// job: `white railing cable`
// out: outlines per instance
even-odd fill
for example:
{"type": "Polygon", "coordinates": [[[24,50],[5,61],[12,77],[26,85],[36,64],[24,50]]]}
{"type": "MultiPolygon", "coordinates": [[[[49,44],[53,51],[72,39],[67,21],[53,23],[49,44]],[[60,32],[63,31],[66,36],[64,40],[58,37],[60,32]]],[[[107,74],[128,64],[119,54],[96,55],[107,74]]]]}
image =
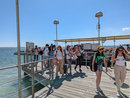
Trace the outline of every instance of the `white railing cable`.
{"type": "MultiPolygon", "coordinates": [[[[6,96],[4,97],[11,98],[8,96],[13,96],[17,95],[18,91],[14,91],[16,92],[12,92],[6,96]]],[[[40,80],[42,81],[38,81],[33,85],[35,86],[41,82],[47,80],[45,79],[40,80]]],[[[28,89],[32,87],[33,86],[27,86],[27,87],[22,89],[21,91],[27,90],[28,89]]]]}
{"type": "MultiPolygon", "coordinates": [[[[49,59],[45,59],[37,61],[30,62],[22,64],[20,65],[23,66],[33,64],[40,62],[43,62],[45,60],[50,60],[55,58],[47,58],[49,59]]],[[[0,71],[3,70],[14,68],[19,66],[18,65],[14,65],[12,66],[0,68],[0,71]]]]}
{"type": "MultiPolygon", "coordinates": [[[[38,60],[40,61],[35,61],[27,63],[21,64],[20,66],[23,66],[28,65],[29,67],[30,64],[35,64],[39,62],[44,62],[46,60],[50,60],[55,58],[46,58],[48,59],[38,60]]],[[[13,65],[15,66],[12,66],[0,68],[0,71],[14,68],[19,67],[17,65],[13,65]]],[[[16,96],[17,95],[19,91],[18,90],[14,92],[12,92],[5,97],[9,98],[11,96],[16,96]]],[[[4,85],[11,82],[18,80],[19,79],[14,79],[12,80],[5,82],[7,83],[3,82],[5,83],[0,83],[0,86],[4,85]]],[[[48,79],[43,79],[41,80],[36,83],[34,83],[34,86],[37,85],[37,84],[42,82],[43,81],[47,80],[48,79]]],[[[32,86],[33,85],[29,86],[25,88],[24,87],[21,91],[27,90],[28,89],[32,87],[32,86]]],[[[24,76],[20,79],[22,79],[28,76],[33,76],[30,74],[24,76]]],[[[37,73],[41,73],[39,72],[34,72],[33,75],[36,74],[37,73]]],[[[49,88],[48,85],[47,87],[49,88]]],[[[32,66],[33,65],[31,65],[31,66],[32,66]]],[[[52,68],[53,68],[53,67],[52,66],[52,68]]],[[[49,69],[50,69],[50,68],[49,67],[49,69]]],[[[51,73],[50,72],[50,74],[51,74],[51,73]]],[[[44,86],[45,86],[45,85],[44,84],[44,86]]]]}

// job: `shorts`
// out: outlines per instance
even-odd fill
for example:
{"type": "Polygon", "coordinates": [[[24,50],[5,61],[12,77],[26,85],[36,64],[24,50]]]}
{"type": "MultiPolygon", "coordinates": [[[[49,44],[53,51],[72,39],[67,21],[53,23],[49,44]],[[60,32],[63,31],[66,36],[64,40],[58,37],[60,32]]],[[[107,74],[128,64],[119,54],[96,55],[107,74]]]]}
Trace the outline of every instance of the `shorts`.
{"type": "Polygon", "coordinates": [[[103,71],[103,67],[101,63],[100,65],[98,65],[97,71],[98,69],[101,73],[103,71]]]}

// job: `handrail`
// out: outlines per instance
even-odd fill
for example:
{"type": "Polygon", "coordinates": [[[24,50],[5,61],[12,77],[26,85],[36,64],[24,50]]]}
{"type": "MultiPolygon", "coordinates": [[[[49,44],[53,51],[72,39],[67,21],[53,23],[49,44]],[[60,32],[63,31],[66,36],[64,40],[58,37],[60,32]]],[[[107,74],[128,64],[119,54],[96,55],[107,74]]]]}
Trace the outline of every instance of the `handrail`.
{"type": "MultiPolygon", "coordinates": [[[[22,64],[20,65],[23,66],[28,65],[40,62],[44,62],[42,61],[47,60],[54,59],[55,57],[51,58],[50,58],[37,61],[30,62],[22,64]]],[[[19,66],[18,65],[14,65],[12,66],[0,68],[0,72],[2,70],[14,68],[19,66]]]]}
{"type": "MultiPolygon", "coordinates": [[[[11,82],[18,80],[18,78],[16,79],[14,79],[7,82],[1,83],[0,82],[0,86],[4,85],[11,82]]],[[[17,67],[15,64],[14,66],[4,67],[6,68],[1,68],[0,71],[2,70],[9,69],[16,67],[17,67]]],[[[32,63],[33,62],[28,62],[30,63],[21,64],[21,66],[28,65],[32,63]]],[[[29,76],[31,75],[26,75],[20,78],[22,78],[22,79],[28,76],[29,76]]],[[[42,60],[38,62],[44,61],[42,60]]],[[[39,72],[34,72],[37,73],[39,72]]],[[[34,61],[33,63],[35,63],[34,61]]]]}
{"type": "MultiPolygon", "coordinates": [[[[7,84],[14,81],[18,80],[18,78],[16,79],[17,78],[13,79],[7,82],[1,83],[0,82],[0,86],[7,84]]],[[[26,77],[31,75],[26,75],[21,78],[22,79],[26,77]]]]}
{"type": "Polygon", "coordinates": [[[12,66],[0,68],[0,72],[2,70],[14,68],[19,66],[15,65],[14,65],[12,66]]]}
{"type": "MultiPolygon", "coordinates": [[[[5,97],[9,98],[7,97],[11,95],[13,96],[17,95],[18,91],[14,91],[16,92],[11,92],[10,94],[5,97]]],[[[28,89],[32,87],[33,86],[29,86],[27,87],[22,89],[21,91],[27,90],[28,89]]],[[[34,84],[34,86],[45,80],[46,79],[42,79],[42,80],[37,82],[37,83],[34,84]]]]}
{"type": "MultiPolygon", "coordinates": [[[[42,62],[44,62],[46,60],[52,60],[52,62],[55,57],[52,57],[50,58],[43,59],[42,57],[42,60],[30,62],[19,65],[22,66],[29,65],[27,66],[31,65],[31,71],[33,71],[35,66],[32,65],[35,64],[37,65],[37,63],[42,62]]],[[[21,91],[23,91],[31,87],[32,87],[32,94],[34,97],[34,89],[33,91],[34,86],[43,81],[47,79],[43,79],[39,81],[38,82],[33,84],[34,85],[28,86],[27,87],[22,89],[21,91]]],[[[14,65],[12,66],[0,68],[0,71],[14,68],[19,67],[16,65],[14,65]]],[[[50,78],[49,79],[53,80],[53,76],[55,75],[51,75],[54,73],[52,72],[54,67],[49,67],[49,71],[52,73],[49,74],[50,78]]],[[[35,74],[40,72],[35,71],[37,72],[34,72],[22,77],[21,79],[26,78],[24,77],[30,76],[34,77],[34,73],[35,74]]],[[[11,82],[18,80],[19,79],[15,79],[8,81],[5,83],[5,82],[0,84],[0,86],[4,85],[11,82]]],[[[18,94],[19,91],[14,91],[16,92],[13,92],[9,94],[7,94],[9,95],[5,97],[9,98],[7,97],[11,95],[13,95],[13,96],[18,94]]],[[[49,66],[54,66],[51,64],[53,64],[51,61],[49,66]]],[[[32,84],[34,82],[34,78],[32,78],[32,84]]],[[[41,68],[43,67],[41,66],[40,66],[41,68]]],[[[43,70],[42,68],[41,70],[43,70]]],[[[42,66],[42,63],[41,64],[42,66]]]]}

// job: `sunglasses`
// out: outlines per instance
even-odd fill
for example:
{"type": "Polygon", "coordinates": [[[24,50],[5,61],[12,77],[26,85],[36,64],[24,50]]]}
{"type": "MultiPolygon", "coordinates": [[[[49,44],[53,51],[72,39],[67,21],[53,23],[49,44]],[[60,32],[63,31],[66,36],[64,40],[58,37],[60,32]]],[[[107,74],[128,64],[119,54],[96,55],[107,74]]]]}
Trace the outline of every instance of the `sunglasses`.
{"type": "Polygon", "coordinates": [[[104,49],[100,49],[98,50],[102,50],[104,49]]]}
{"type": "Polygon", "coordinates": [[[120,51],[124,51],[122,50],[117,50],[120,51]]]}

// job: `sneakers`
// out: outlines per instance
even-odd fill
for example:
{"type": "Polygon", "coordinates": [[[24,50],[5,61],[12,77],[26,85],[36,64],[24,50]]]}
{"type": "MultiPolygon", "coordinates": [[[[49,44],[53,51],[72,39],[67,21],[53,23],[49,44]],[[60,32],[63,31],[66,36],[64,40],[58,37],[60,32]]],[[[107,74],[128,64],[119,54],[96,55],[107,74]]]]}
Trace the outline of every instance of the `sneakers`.
{"type": "Polygon", "coordinates": [[[121,90],[117,91],[117,97],[120,97],[120,91],[121,90]]]}
{"type": "Polygon", "coordinates": [[[97,93],[98,92],[101,92],[102,91],[100,87],[96,88],[97,93]]]}
{"type": "Polygon", "coordinates": [[[83,72],[81,71],[83,70],[79,69],[80,72],[83,72]]]}

